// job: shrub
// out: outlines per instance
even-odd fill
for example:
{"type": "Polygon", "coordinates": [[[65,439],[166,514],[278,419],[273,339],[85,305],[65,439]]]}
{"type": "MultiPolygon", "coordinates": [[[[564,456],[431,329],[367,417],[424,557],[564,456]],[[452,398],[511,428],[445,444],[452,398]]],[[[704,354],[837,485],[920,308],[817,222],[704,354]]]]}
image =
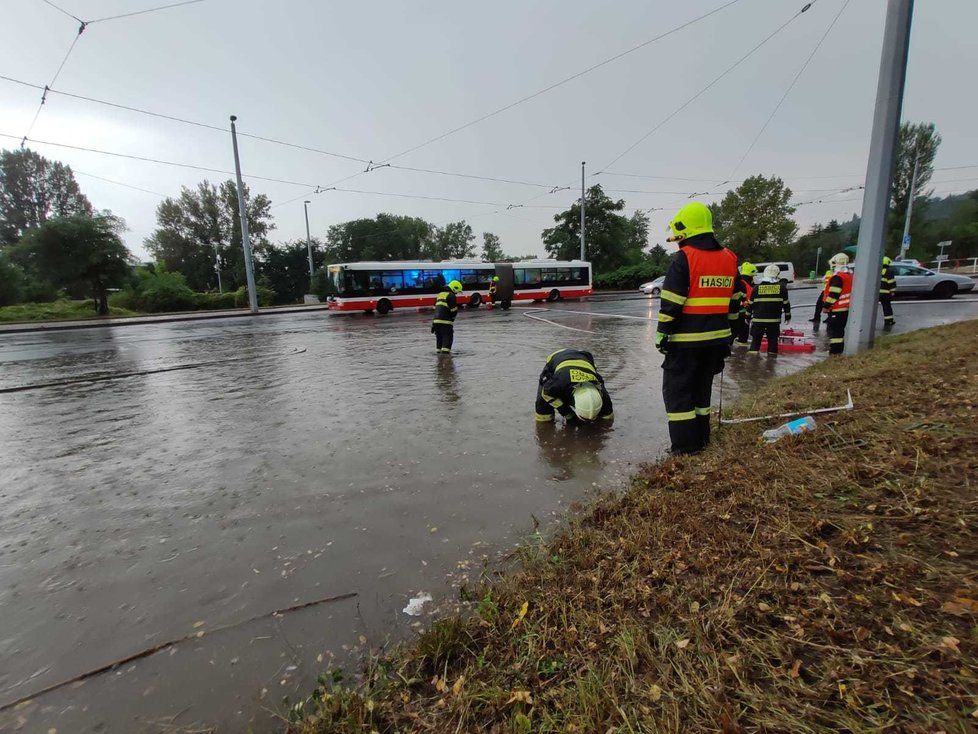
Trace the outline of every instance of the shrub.
{"type": "Polygon", "coordinates": [[[141,310],[149,312],[177,311],[192,310],[197,307],[196,294],[187,286],[185,278],[181,273],[171,272],[163,272],[153,273],[145,272],[140,274],[140,281],[132,303],[141,305],[141,310]]]}
{"type": "Polygon", "coordinates": [[[196,303],[198,308],[204,310],[214,310],[234,308],[236,299],[236,292],[232,291],[221,293],[196,293],[196,303]]]}
{"type": "Polygon", "coordinates": [[[24,294],[25,277],[20,268],[13,264],[0,252],[0,306],[11,305],[20,302],[24,294]]]}
{"type": "MultiPolygon", "coordinates": [[[[265,307],[273,305],[276,293],[266,286],[258,285],[256,287],[259,306],[265,307]]],[[[234,292],[234,306],[240,308],[245,308],[249,306],[248,292],[246,286],[241,286],[238,290],[234,292]]]]}
{"type": "Polygon", "coordinates": [[[636,288],[643,283],[656,278],[664,274],[665,269],[662,265],[652,262],[645,262],[635,265],[624,266],[613,271],[596,275],[593,280],[594,289],[629,289],[636,288]]]}
{"type": "Polygon", "coordinates": [[[330,296],[337,296],[337,290],[329,276],[329,274],[325,268],[315,271],[311,284],[310,291],[324,301],[330,296]]]}

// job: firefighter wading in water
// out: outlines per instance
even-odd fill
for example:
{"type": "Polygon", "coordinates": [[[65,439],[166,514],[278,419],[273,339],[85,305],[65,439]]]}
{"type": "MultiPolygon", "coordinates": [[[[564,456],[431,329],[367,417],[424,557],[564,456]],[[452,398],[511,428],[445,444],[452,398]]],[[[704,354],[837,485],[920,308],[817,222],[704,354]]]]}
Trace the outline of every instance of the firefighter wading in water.
{"type": "Polygon", "coordinates": [[[535,416],[538,423],[553,422],[555,409],[568,421],[579,420],[585,422],[600,420],[609,420],[613,418],[613,408],[611,399],[595,366],[592,354],[584,350],[564,349],[550,355],[540,376],[535,407],[535,416]]]}
{"type": "Polygon", "coordinates": [[[458,310],[456,296],[463,291],[461,283],[453,279],[448,285],[447,290],[439,293],[436,298],[434,316],[432,322],[431,331],[436,335],[436,353],[443,354],[451,353],[454,335],[454,323],[458,310]]]}
{"type": "Polygon", "coordinates": [[[657,349],[665,355],[663,366],[663,396],[667,413],[672,454],[687,454],[702,451],[709,442],[712,383],[714,376],[722,371],[725,359],[730,353],[731,322],[739,316],[740,300],[735,291],[735,279],[737,275],[737,256],[714,238],[711,211],[700,202],[692,202],[682,208],[671,221],[669,241],[679,242],[680,248],[667,272],[661,293],[661,304],[655,341],[657,349]]]}

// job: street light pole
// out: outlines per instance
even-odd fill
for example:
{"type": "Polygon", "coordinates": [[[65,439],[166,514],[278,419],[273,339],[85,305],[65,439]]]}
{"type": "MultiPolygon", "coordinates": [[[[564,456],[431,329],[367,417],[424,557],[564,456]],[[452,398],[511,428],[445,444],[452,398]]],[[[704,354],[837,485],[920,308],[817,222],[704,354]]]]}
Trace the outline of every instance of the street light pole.
{"type": "Polygon", "coordinates": [[[308,211],[308,204],[312,202],[308,201],[304,201],[305,221],[307,236],[307,249],[309,269],[310,286],[311,288],[314,271],[309,222],[308,211]]]}
{"type": "Polygon", "coordinates": [[[230,119],[233,151],[236,175],[237,193],[244,259],[249,300],[249,306],[252,313],[258,313],[258,302],[254,275],[252,251],[248,226],[246,204],[241,172],[235,126],[236,116],[232,115],[230,119]]]}
{"type": "Polygon", "coordinates": [[[898,137],[906,74],[909,40],[913,10],[913,0],[888,0],[873,126],[865,185],[863,205],[845,346],[845,354],[855,354],[873,345],[881,270],[881,263],[892,180],[892,172],[898,137]]]}
{"type": "Polygon", "coordinates": [[[914,197],[919,168],[921,153],[918,153],[915,159],[908,199],[904,230],[901,242],[900,258],[906,258],[909,247],[910,241],[910,235],[909,235],[914,197]]]}
{"type": "Polygon", "coordinates": [[[586,198],[585,181],[585,162],[582,160],[581,167],[581,208],[580,231],[580,260],[584,262],[586,253],[585,242],[585,202],[586,198]]]}
{"type": "Polygon", "coordinates": [[[220,269],[220,265],[219,248],[218,243],[215,242],[214,246],[215,252],[215,270],[217,278],[217,282],[219,290],[219,293],[223,294],[222,282],[220,269]]]}

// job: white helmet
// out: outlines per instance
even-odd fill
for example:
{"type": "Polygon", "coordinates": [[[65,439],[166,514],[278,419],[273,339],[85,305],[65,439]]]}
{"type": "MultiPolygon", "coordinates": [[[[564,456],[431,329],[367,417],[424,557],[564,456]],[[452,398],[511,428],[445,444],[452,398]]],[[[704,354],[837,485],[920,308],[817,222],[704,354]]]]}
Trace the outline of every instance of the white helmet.
{"type": "Polygon", "coordinates": [[[586,421],[593,421],[598,417],[603,405],[603,400],[600,392],[595,385],[589,382],[585,382],[576,386],[573,391],[573,404],[570,406],[579,419],[586,421]]]}
{"type": "Polygon", "coordinates": [[[764,273],[764,277],[773,280],[778,280],[780,277],[780,269],[777,265],[771,264],[765,268],[764,273]]]}
{"type": "Polygon", "coordinates": [[[849,257],[846,253],[840,252],[835,255],[830,259],[829,264],[835,268],[840,268],[848,266],[849,262],[849,257]]]}

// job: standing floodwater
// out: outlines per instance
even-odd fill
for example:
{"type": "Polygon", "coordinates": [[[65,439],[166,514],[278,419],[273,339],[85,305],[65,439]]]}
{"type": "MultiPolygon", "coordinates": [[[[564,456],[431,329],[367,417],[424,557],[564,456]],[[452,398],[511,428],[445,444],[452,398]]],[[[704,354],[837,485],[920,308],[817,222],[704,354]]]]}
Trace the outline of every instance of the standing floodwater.
{"type": "MultiPolygon", "coordinates": [[[[0,395],[0,704],[157,644],[322,597],[356,592],[357,596],[196,639],[0,715],[0,729],[22,723],[25,731],[151,731],[203,722],[231,730],[271,728],[268,710],[280,710],[282,697],[305,693],[333,655],[346,662],[363,646],[376,646],[411,629],[416,620],[400,612],[422,590],[442,602],[450,592],[449,574],[512,544],[521,534],[597,486],[607,487],[628,476],[633,466],[662,452],[667,436],[660,395],[660,358],[652,345],[654,301],[566,304],[538,315],[554,323],[527,318],[521,310],[459,313],[454,357],[432,355],[429,314],[333,317],[322,313],[0,336],[0,388],[212,362],[203,367],[0,395]],[[534,423],[533,404],[537,377],[548,354],[567,345],[592,351],[615,402],[615,423],[603,432],[578,431],[534,423]],[[633,318],[597,318],[587,312],[614,313],[633,318]]],[[[748,358],[738,354],[726,369],[727,397],[746,384],[811,363],[818,355],[748,358]]]]}

